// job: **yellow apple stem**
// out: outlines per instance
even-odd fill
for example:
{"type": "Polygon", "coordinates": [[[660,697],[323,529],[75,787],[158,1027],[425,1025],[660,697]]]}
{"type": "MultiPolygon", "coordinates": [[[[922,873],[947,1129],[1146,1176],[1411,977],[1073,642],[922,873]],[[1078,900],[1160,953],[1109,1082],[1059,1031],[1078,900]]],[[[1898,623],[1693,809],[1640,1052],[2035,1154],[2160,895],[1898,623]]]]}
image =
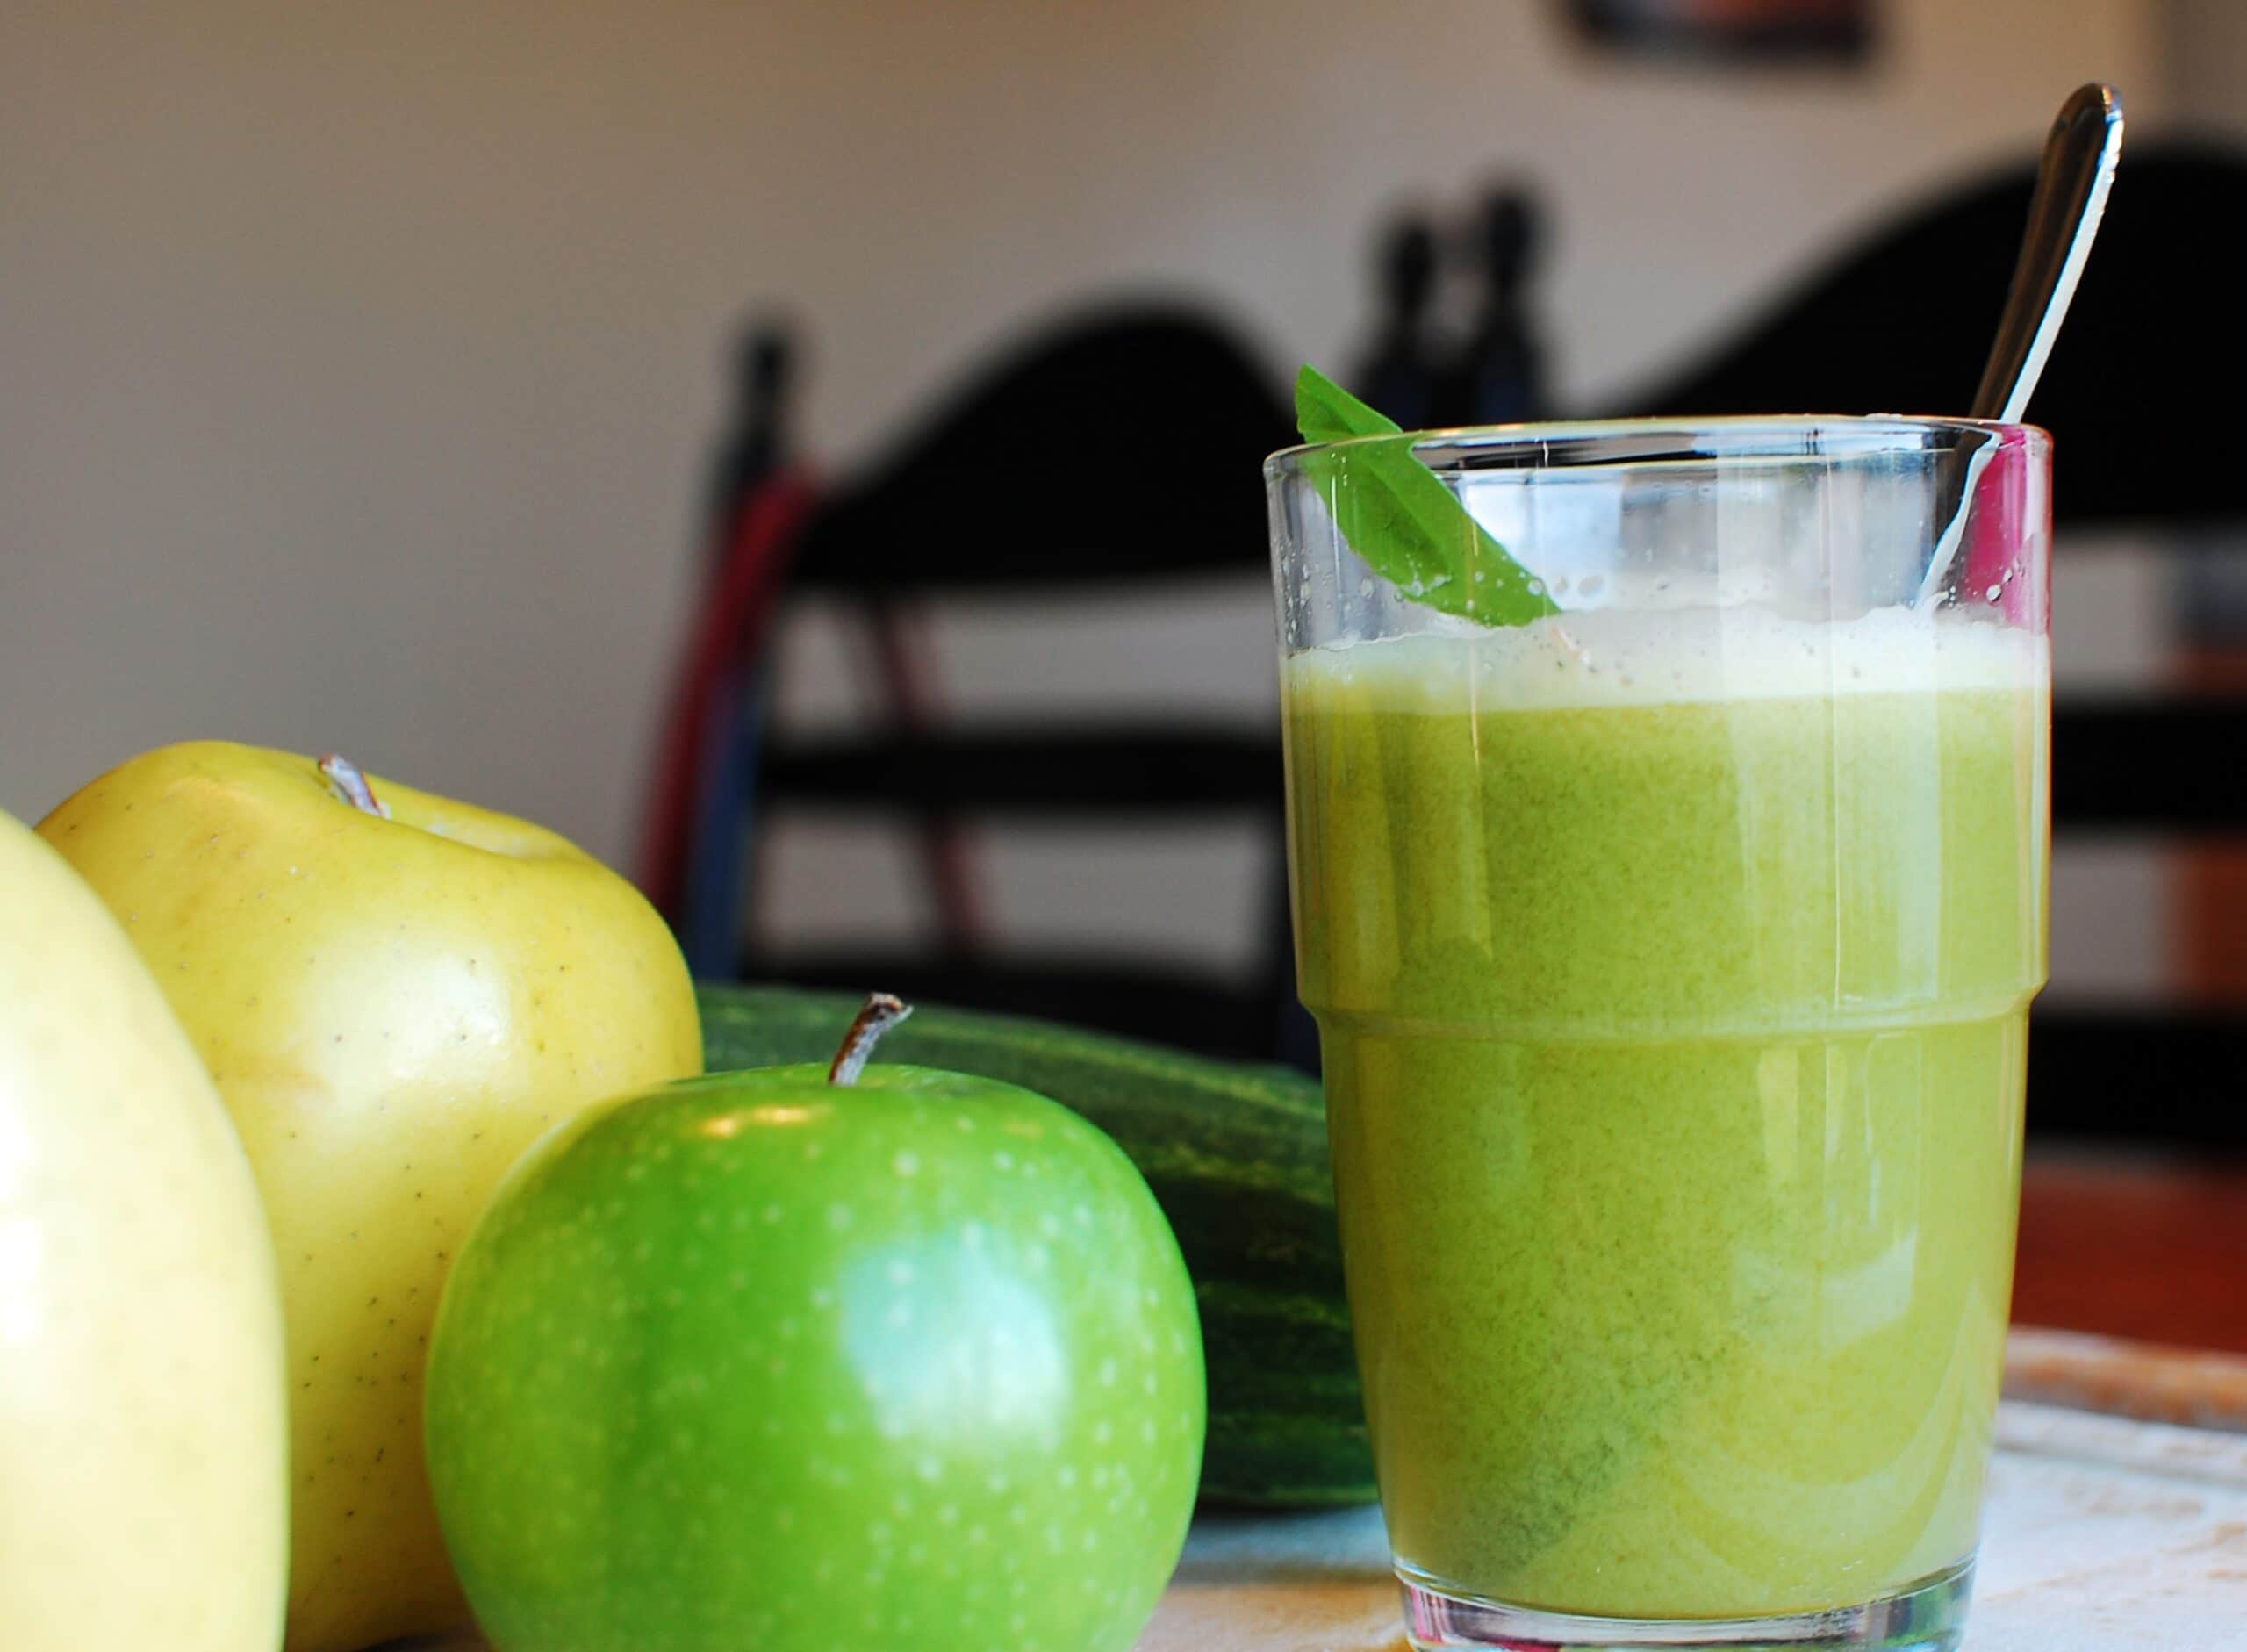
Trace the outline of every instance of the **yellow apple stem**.
{"type": "Polygon", "coordinates": [[[911,1015],[911,1008],[892,994],[872,993],[850,1026],[829,1071],[829,1082],[844,1087],[855,1085],[879,1039],[892,1028],[911,1015]]]}
{"type": "Polygon", "coordinates": [[[337,796],[365,813],[386,819],[391,818],[391,809],[377,798],[367,778],[354,762],[340,755],[330,753],[319,758],[318,768],[337,796]]]}

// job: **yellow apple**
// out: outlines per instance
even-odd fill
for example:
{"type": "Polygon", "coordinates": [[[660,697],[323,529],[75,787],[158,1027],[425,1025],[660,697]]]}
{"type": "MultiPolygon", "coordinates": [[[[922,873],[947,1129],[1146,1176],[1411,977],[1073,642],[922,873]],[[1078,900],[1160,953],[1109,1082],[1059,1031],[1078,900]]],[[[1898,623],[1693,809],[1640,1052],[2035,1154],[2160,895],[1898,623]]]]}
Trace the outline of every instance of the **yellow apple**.
{"type": "Polygon", "coordinates": [[[597,861],[544,829],[359,773],[351,765],[228,743],[197,743],[162,748],[126,763],[66,801],[39,828],[121,918],[216,1081],[247,1146],[274,1231],[285,1300],[294,1481],[288,1646],[295,1652],[340,1652],[463,1622],[467,1612],[438,1530],[420,1444],[423,1373],[432,1318],[449,1261],[506,1169],[546,1127],[601,1098],[700,1070],[700,1026],[687,971],[670,931],[635,889],[597,861]]]}
{"type": "Polygon", "coordinates": [[[280,1642],[288,1546],[286,1427],[281,1308],[270,1240],[241,1146],[194,1051],[113,917],[59,858],[18,822],[0,814],[0,1641],[12,1652],[269,1652],[280,1642]]]}

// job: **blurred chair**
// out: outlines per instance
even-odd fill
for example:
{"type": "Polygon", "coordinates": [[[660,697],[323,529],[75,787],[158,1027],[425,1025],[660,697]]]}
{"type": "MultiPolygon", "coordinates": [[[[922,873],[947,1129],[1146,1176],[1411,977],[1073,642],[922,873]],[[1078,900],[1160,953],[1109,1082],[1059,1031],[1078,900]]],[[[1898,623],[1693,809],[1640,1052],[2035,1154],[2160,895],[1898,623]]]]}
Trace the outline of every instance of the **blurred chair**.
{"type": "Polygon", "coordinates": [[[1375,234],[1371,273],[1375,319],[1367,344],[1353,360],[1348,382],[1354,393],[1407,429],[1526,421],[1549,417],[1544,346],[1528,295],[1540,251],[1542,206],[1527,185],[1508,184],[1487,191],[1464,225],[1441,225],[1418,211],[1401,212],[1375,234]],[[1462,328],[1454,335],[1444,320],[1446,287],[1461,289],[1468,298],[1462,328]],[[1447,280],[1446,264],[1462,266],[1447,280]]]}
{"type": "Polygon", "coordinates": [[[1277,849],[1281,792],[1273,731],[1185,717],[963,723],[947,715],[915,620],[928,598],[1063,592],[1090,604],[1123,587],[1262,571],[1267,560],[1260,460],[1293,439],[1288,411],[1267,375],[1224,329],[1182,308],[1107,310],[1041,335],[974,376],[884,457],[820,494],[784,463],[769,465],[736,505],[730,566],[719,569],[673,706],[667,761],[651,817],[645,882],[678,924],[697,973],[888,990],[992,1009],[1051,1016],[1217,1052],[1270,1056],[1291,999],[1282,887],[1274,874],[1254,969],[1245,980],[1125,957],[1029,952],[993,933],[981,901],[970,828],[986,821],[1063,823],[1253,819],[1277,849]],[[743,930],[740,868],[764,822],[780,811],[815,811],[900,824],[914,834],[938,931],[931,948],[779,954],[743,930]],[[764,646],[784,581],[788,594],[828,599],[859,635],[885,711],[878,727],[842,737],[765,736],[764,646]]]}
{"type": "Polygon", "coordinates": [[[1473,251],[1478,292],[1475,310],[1444,396],[1441,422],[1457,424],[1526,423],[1552,417],[1547,387],[1546,353],[1528,294],[1540,251],[1542,211],[1536,195],[1524,184],[1493,189],[1485,198],[1473,224],[1473,251]]]}
{"type": "MultiPolygon", "coordinates": [[[[2100,241],[2029,417],[2055,434],[2059,556],[2098,554],[2067,543],[2066,530],[2096,527],[2149,528],[2210,544],[2247,528],[2247,500],[2222,435],[2235,415],[2233,371],[2247,362],[2247,320],[2233,269],[2212,249],[2210,226],[2247,219],[2247,154],[2228,148],[2151,144],[2127,154],[2100,241]]],[[[1945,413],[1969,402],[2004,298],[2033,178],[2026,167],[1959,190],[1891,223],[1829,264],[1728,342],[1669,381],[1624,401],[1628,412],[1687,416],[1785,411],[1945,413]]],[[[2029,1078],[2029,1123],[2037,1134],[2134,1137],[2247,1148],[2247,1006],[2179,1004],[2150,1011],[2057,1002],[2035,1010],[2029,1078]]],[[[2061,837],[2127,834],[2207,840],[2247,831],[2247,679],[2225,693],[2100,699],[2063,693],[2054,718],[2054,824],[2061,837]]]]}
{"type": "Polygon", "coordinates": [[[728,435],[713,456],[702,515],[701,589],[676,673],[647,799],[640,849],[640,885],[673,927],[697,976],[730,975],[746,873],[739,846],[753,837],[755,781],[772,672],[763,650],[791,555],[815,498],[812,483],[790,450],[786,420],[796,348],[786,326],[767,320],[746,328],[735,356],[735,405],[728,435]]]}
{"type": "MultiPolygon", "coordinates": [[[[985,933],[960,824],[964,819],[1107,820],[1246,814],[1278,826],[1278,758],[1269,729],[1138,722],[962,728],[944,718],[915,643],[914,606],[927,595],[1041,590],[1098,594],[1131,583],[1263,568],[1265,536],[1257,463],[1292,436],[1279,396],[1230,337],[1190,312],[1152,310],[1105,315],[1046,335],[983,372],[881,462],[819,498],[784,456],[770,460],[729,530],[728,543],[772,553],[706,603],[696,652],[703,690],[675,700],[671,750],[701,812],[673,800],[668,818],[700,821],[701,853],[651,857],[649,887],[682,922],[697,971],[898,988],[1150,1033],[1203,1048],[1265,1054],[1290,991],[1278,892],[1265,960],[1251,987],[1097,959],[1026,957],[985,933]],[[739,878],[750,807],[845,810],[912,826],[939,916],[939,945],[918,956],[780,958],[743,944],[739,878]],[[885,727],[861,737],[777,745],[759,765],[761,641],[790,563],[797,589],[841,600],[863,633],[888,708],[885,727]]],[[[2204,230],[2247,205],[2247,161],[2229,149],[2153,145],[2127,156],[2107,226],[2031,414],[2057,436],[2059,528],[2136,526],[2206,536],[2243,522],[2230,464],[2191,436],[2221,429],[2246,323],[2204,230]]],[[[1690,416],[1791,410],[1944,412],[1968,401],[2001,305],[2033,180],[2027,167],[1947,193],[1874,233],[1687,370],[1623,402],[1622,411],[1690,416]]],[[[2053,1003],[2037,1010],[2030,1085],[2032,1128],[2039,1131],[2247,1146],[2247,1011],[2186,1003],[2154,1011],[2053,1003]]],[[[2135,833],[2215,839],[2247,830],[2247,699],[2238,693],[2062,701],[2055,721],[2055,823],[2062,835],[2135,833]]],[[[1424,236],[1408,226],[1388,243],[1388,302],[1417,318],[1427,301],[1424,236]]],[[[1530,228],[1493,205],[1489,232],[1498,253],[1527,255],[1530,228]]]]}
{"type": "Polygon", "coordinates": [[[1369,341],[1353,365],[1351,384],[1357,395],[1407,429],[1423,428],[1446,422],[1440,405],[1447,363],[1435,327],[1435,303],[1440,280],[1439,235],[1432,223],[1418,212],[1400,213],[1375,235],[1372,274],[1376,314],[1369,341]]]}

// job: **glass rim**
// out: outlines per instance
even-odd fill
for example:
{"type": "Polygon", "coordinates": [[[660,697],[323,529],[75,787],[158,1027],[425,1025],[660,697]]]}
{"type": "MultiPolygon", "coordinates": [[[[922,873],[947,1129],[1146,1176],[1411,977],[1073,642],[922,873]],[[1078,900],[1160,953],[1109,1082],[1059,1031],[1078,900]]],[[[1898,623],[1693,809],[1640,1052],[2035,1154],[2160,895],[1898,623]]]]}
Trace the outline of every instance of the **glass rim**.
{"type": "MultiPolygon", "coordinates": [[[[1487,452],[1500,452],[1554,443],[1712,435],[1732,439],[1734,446],[1700,456],[1717,458],[1815,457],[1821,449],[1813,439],[1827,432],[1897,436],[1967,433],[1997,437],[1996,447],[2051,448],[2050,432],[2035,424],[1938,415],[1797,413],[1640,417],[1603,420],[1518,422],[1382,432],[1330,442],[1296,443],[1267,455],[1262,470],[1269,479],[1296,471],[1312,456],[1400,442],[1487,452]],[[1759,434],[1771,438],[1768,446],[1756,445],[1759,434]]],[[[1849,444],[1857,453],[1914,450],[1900,442],[1849,444]]],[[[1656,461],[1620,456],[1605,463],[1619,466],[1656,461]]]]}

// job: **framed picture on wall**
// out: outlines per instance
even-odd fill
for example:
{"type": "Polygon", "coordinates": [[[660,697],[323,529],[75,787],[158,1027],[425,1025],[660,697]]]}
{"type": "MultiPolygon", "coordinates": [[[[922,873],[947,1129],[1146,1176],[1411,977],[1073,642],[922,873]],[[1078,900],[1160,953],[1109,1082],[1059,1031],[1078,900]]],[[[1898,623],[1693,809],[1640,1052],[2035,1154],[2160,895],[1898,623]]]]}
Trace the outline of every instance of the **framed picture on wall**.
{"type": "Polygon", "coordinates": [[[1876,0],[1561,0],[1578,32],[1597,48],[1620,55],[1741,63],[1785,61],[1852,66],[1866,59],[1874,43],[1876,0]]]}

